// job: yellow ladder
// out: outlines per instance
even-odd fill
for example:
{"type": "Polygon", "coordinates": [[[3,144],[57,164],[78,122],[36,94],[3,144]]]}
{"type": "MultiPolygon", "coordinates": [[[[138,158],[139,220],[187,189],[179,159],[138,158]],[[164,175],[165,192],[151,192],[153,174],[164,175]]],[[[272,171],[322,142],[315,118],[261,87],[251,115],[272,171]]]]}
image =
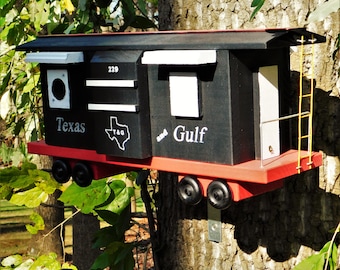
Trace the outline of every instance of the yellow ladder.
{"type": "Polygon", "coordinates": [[[304,49],[304,45],[305,41],[304,36],[301,36],[301,40],[298,41],[301,43],[300,50],[300,67],[299,90],[299,94],[298,117],[298,157],[296,170],[300,173],[302,168],[301,164],[301,160],[308,157],[308,161],[307,165],[311,168],[313,163],[312,158],[312,131],[313,109],[314,85],[314,43],[315,41],[313,35],[310,41],[312,44],[312,57],[311,70],[310,89],[309,93],[303,93],[303,80],[304,76],[303,65],[304,49]],[[302,150],[302,140],[307,138],[308,142],[308,146],[307,155],[302,156],[301,152],[302,150]],[[302,122],[306,117],[308,121],[308,127],[307,134],[302,134],[302,122]],[[302,106],[305,99],[309,99],[309,112],[302,112],[302,106]]]}

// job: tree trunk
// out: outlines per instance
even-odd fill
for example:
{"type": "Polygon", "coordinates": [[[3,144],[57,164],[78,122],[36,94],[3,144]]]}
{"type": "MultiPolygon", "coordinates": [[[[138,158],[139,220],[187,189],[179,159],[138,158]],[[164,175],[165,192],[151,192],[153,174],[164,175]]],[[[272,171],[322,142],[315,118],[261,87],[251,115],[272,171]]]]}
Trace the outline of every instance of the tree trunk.
{"type": "MultiPolygon", "coordinates": [[[[38,256],[50,252],[56,253],[60,261],[63,261],[64,252],[63,248],[64,228],[60,227],[54,230],[60,223],[64,221],[64,210],[63,203],[57,200],[61,194],[61,190],[56,190],[53,194],[49,195],[48,200],[44,203],[39,206],[36,210],[38,214],[42,216],[45,224],[45,229],[32,236],[28,249],[28,253],[32,255],[38,256]]],[[[39,156],[38,160],[36,160],[36,164],[38,164],[38,168],[43,169],[51,169],[52,160],[50,157],[44,156],[39,156]]]]}
{"type": "Polygon", "coordinates": [[[93,249],[92,247],[94,238],[94,234],[100,230],[100,224],[98,218],[90,214],[86,215],[81,213],[77,213],[72,219],[73,237],[73,264],[76,265],[79,270],[86,269],[90,269],[92,265],[95,260],[100,254],[99,249],[93,249]]]}
{"type": "MultiPolygon", "coordinates": [[[[339,90],[335,85],[339,78],[338,69],[339,59],[333,61],[331,57],[334,47],[336,35],[340,32],[338,14],[332,14],[324,22],[310,23],[306,29],[328,37],[325,44],[315,46],[316,53],[315,68],[316,83],[314,129],[315,133],[315,148],[324,152],[324,167],[287,178],[282,189],[281,189],[242,201],[221,212],[222,228],[222,241],[218,243],[208,241],[207,203],[205,199],[197,206],[187,206],[178,200],[176,185],[178,180],[175,174],[160,173],[160,185],[158,227],[160,249],[158,253],[162,269],[285,269],[291,269],[299,262],[321,248],[332,236],[331,230],[337,226],[340,210],[340,164],[339,160],[340,146],[340,100],[329,95],[338,96],[339,90]]],[[[194,29],[226,29],[268,27],[300,27],[305,24],[308,14],[316,8],[318,1],[282,1],[267,0],[262,9],[253,21],[249,21],[251,11],[251,0],[241,1],[233,0],[229,1],[205,0],[199,1],[159,0],[159,21],[161,30],[194,29]]],[[[292,54],[291,63],[292,76],[298,73],[298,55],[292,54]]],[[[304,64],[307,75],[310,70],[311,57],[310,48],[306,48],[307,58],[304,64]]]]}
{"type": "Polygon", "coordinates": [[[63,261],[64,252],[62,243],[64,239],[64,227],[58,227],[57,229],[53,230],[56,227],[64,220],[64,210],[63,205],[58,199],[62,193],[57,189],[56,192],[48,197],[48,200],[37,208],[36,211],[44,219],[45,227],[44,231],[39,231],[38,234],[32,236],[30,243],[28,252],[32,255],[38,255],[45,254],[49,252],[53,252],[56,253],[60,261],[63,261]]]}

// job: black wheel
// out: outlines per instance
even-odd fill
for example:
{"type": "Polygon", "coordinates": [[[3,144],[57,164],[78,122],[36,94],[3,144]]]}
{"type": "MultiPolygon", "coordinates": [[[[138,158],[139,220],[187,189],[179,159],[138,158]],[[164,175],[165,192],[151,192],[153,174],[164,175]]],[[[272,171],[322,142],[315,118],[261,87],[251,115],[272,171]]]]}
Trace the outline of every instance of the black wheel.
{"type": "Polygon", "coordinates": [[[92,171],[90,167],[87,164],[79,162],[74,167],[72,173],[72,177],[75,182],[81,187],[86,187],[90,185],[92,181],[93,177],[92,171]]]}
{"type": "Polygon", "coordinates": [[[55,180],[60,183],[65,183],[69,181],[71,174],[71,168],[68,162],[63,160],[55,160],[52,166],[52,174],[55,180]]]}
{"type": "Polygon", "coordinates": [[[231,205],[232,201],[232,195],[228,185],[224,180],[218,179],[213,181],[209,184],[209,185],[207,189],[207,197],[210,204],[214,207],[221,210],[226,209],[231,205]]]}
{"type": "Polygon", "coordinates": [[[189,176],[185,176],[187,177],[182,178],[179,183],[178,186],[178,194],[181,200],[185,203],[190,205],[194,205],[198,204],[201,200],[203,196],[202,197],[202,192],[199,181],[198,181],[196,177],[189,176]]]}

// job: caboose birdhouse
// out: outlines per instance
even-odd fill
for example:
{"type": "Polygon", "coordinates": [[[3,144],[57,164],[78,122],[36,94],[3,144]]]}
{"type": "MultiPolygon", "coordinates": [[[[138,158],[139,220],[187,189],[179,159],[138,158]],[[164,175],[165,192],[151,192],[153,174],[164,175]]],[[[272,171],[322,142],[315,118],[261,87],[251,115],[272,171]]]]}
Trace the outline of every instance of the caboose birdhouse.
{"type": "Polygon", "coordinates": [[[140,168],[150,168],[179,173],[180,177],[179,194],[187,203],[196,204],[204,194],[215,207],[222,209],[229,205],[230,200],[238,201],[282,186],[284,177],[319,166],[321,162],[321,154],[308,151],[308,159],[301,155],[301,149],[293,150],[291,146],[292,135],[290,121],[282,121],[309,113],[297,111],[289,101],[290,61],[290,46],[324,42],[325,38],[302,29],[272,29],[267,30],[119,33],[100,35],[78,35],[41,37],[18,48],[28,52],[27,61],[40,63],[41,70],[46,134],[46,141],[29,144],[29,152],[50,155],[55,158],[54,174],[57,181],[64,182],[71,176],[79,185],[89,185],[92,180],[115,173],[140,168]]]}

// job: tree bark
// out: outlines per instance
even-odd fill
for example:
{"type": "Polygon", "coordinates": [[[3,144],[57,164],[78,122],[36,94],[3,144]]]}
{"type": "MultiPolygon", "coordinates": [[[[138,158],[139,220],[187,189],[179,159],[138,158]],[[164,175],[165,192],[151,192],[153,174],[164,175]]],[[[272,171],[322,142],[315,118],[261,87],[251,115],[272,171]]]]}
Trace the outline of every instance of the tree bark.
{"type": "MultiPolygon", "coordinates": [[[[57,200],[61,194],[61,190],[56,190],[53,194],[49,195],[48,200],[44,203],[39,206],[36,210],[38,214],[42,216],[45,224],[45,229],[32,236],[28,249],[28,253],[35,256],[38,256],[42,254],[46,254],[48,252],[53,252],[57,254],[59,260],[63,262],[64,249],[63,245],[64,235],[64,227],[59,227],[55,229],[64,219],[64,210],[63,203],[57,200]]],[[[51,169],[52,160],[50,157],[44,156],[39,156],[38,160],[36,160],[36,164],[38,164],[38,168],[43,169],[51,169]]]]}
{"type": "Polygon", "coordinates": [[[75,215],[72,220],[73,240],[73,264],[77,266],[77,268],[81,270],[90,269],[95,260],[100,254],[100,249],[93,249],[92,247],[95,233],[99,231],[100,225],[98,218],[90,214],[86,215],[80,212],[75,215]]]}
{"type": "Polygon", "coordinates": [[[62,244],[64,239],[64,227],[59,227],[55,229],[64,219],[64,210],[63,205],[58,199],[62,193],[58,190],[53,194],[48,196],[48,200],[37,208],[36,211],[44,219],[45,227],[44,231],[39,231],[38,234],[32,236],[28,250],[29,254],[38,256],[44,254],[48,252],[52,252],[56,253],[60,261],[63,261],[64,250],[62,249],[64,248],[62,244]]]}
{"type": "MultiPolygon", "coordinates": [[[[284,188],[236,203],[221,213],[222,225],[222,241],[219,243],[208,241],[207,203],[205,199],[197,206],[187,206],[180,202],[177,195],[177,176],[169,173],[160,173],[160,187],[158,219],[158,228],[160,247],[158,254],[160,259],[161,269],[285,269],[291,269],[299,262],[321,248],[333,236],[329,231],[337,226],[340,209],[340,164],[339,160],[340,146],[340,99],[330,96],[338,96],[339,91],[337,87],[339,59],[332,60],[336,34],[340,33],[338,14],[333,14],[324,21],[309,24],[306,29],[327,36],[326,44],[316,45],[315,75],[316,83],[314,124],[315,136],[315,149],[324,151],[324,165],[320,168],[290,177],[285,180],[284,188]]],[[[229,1],[205,0],[199,1],[159,0],[159,22],[161,30],[218,29],[227,29],[269,27],[300,27],[306,25],[307,15],[317,7],[318,1],[282,1],[267,0],[262,9],[253,21],[249,21],[251,11],[251,0],[239,1],[233,0],[229,1]]],[[[292,78],[298,74],[298,54],[292,54],[291,61],[292,78]]],[[[306,74],[310,74],[311,60],[311,48],[306,48],[307,53],[304,65],[306,74]]],[[[293,84],[292,90],[297,91],[293,84]]]]}

